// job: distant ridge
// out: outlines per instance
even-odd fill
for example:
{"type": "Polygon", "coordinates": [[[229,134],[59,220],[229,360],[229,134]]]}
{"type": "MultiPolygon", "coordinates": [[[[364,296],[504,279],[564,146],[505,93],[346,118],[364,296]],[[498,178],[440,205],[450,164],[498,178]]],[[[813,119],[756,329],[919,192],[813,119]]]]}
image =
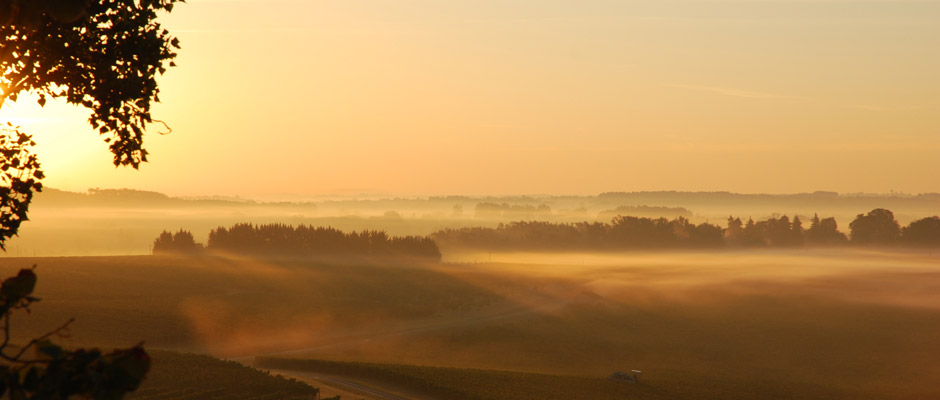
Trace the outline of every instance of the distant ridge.
{"type": "Polygon", "coordinates": [[[290,206],[315,207],[319,205],[347,206],[370,205],[385,202],[407,202],[416,205],[435,203],[475,203],[498,202],[522,205],[530,204],[535,206],[555,202],[581,202],[589,206],[599,207],[599,211],[628,207],[669,207],[684,217],[689,210],[698,212],[700,207],[719,207],[730,212],[739,211],[739,206],[744,205],[777,208],[783,211],[796,208],[845,207],[854,210],[879,207],[895,209],[915,208],[921,213],[940,212],[940,193],[905,194],[901,193],[878,194],[868,193],[840,193],[828,191],[818,191],[810,193],[775,194],[736,193],[724,191],[701,191],[695,192],[669,191],[604,192],[597,195],[522,195],[500,196],[465,196],[461,195],[416,197],[389,196],[383,199],[370,198],[358,199],[326,199],[297,202],[267,202],[229,196],[201,196],[173,197],[159,192],[131,189],[109,189],[93,188],[84,193],[47,188],[35,196],[35,204],[44,207],[76,207],[115,206],[132,208],[137,207],[236,206],[290,206]]]}
{"type": "Polygon", "coordinates": [[[46,188],[35,196],[34,204],[44,207],[121,207],[125,208],[168,207],[201,207],[266,205],[271,206],[285,205],[315,207],[312,203],[258,202],[253,200],[236,197],[224,196],[172,197],[161,192],[130,189],[107,189],[91,188],[86,193],[68,191],[51,188],[46,188]]]}

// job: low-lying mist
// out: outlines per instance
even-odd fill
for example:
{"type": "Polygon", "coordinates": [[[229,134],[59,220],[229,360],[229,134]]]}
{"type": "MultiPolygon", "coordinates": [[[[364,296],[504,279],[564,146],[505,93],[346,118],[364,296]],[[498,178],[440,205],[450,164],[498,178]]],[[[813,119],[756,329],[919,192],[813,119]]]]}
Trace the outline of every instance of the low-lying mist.
{"type": "Polygon", "coordinates": [[[940,195],[873,195],[857,194],[843,195],[827,192],[781,195],[740,194],[722,192],[654,192],[612,193],[578,196],[479,196],[315,198],[291,202],[259,202],[237,198],[176,198],[153,192],[119,189],[92,189],[85,193],[67,192],[48,188],[36,196],[29,210],[30,224],[24,224],[18,235],[7,243],[7,252],[0,255],[17,257],[40,256],[149,255],[154,239],[164,230],[176,231],[182,228],[193,233],[197,241],[204,243],[210,230],[239,223],[282,223],[295,225],[328,226],[345,231],[382,230],[391,235],[427,235],[446,228],[491,227],[515,221],[543,221],[555,223],[594,222],[609,223],[616,214],[655,218],[683,216],[695,224],[708,223],[724,226],[729,215],[758,221],[779,215],[798,216],[807,223],[816,212],[822,217],[834,217],[843,231],[856,215],[880,207],[891,209],[902,225],[919,218],[940,214],[940,195]]]}
{"type": "Polygon", "coordinates": [[[28,314],[16,314],[12,323],[19,338],[33,337],[73,316],[78,318],[65,345],[125,346],[144,340],[149,347],[204,352],[223,357],[272,355],[604,376],[615,370],[636,369],[696,380],[748,383],[767,379],[888,395],[902,385],[905,393],[937,394],[928,377],[940,372],[940,363],[932,356],[940,352],[940,254],[839,249],[827,250],[598,254],[573,253],[551,254],[502,253],[467,255],[487,262],[409,264],[402,262],[347,263],[219,257],[125,257],[9,258],[0,260],[3,274],[37,262],[41,302],[28,314]],[[889,383],[867,379],[873,364],[894,375],[889,383]]]}

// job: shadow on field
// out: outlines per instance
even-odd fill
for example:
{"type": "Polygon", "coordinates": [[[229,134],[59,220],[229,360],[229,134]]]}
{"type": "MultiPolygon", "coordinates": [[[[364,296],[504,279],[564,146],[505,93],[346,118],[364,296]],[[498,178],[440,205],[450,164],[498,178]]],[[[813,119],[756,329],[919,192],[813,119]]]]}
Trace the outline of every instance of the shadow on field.
{"type": "Polygon", "coordinates": [[[30,315],[19,314],[12,321],[21,338],[37,334],[72,316],[79,318],[67,343],[123,347],[145,339],[149,347],[204,351],[228,358],[263,354],[340,360],[508,370],[603,377],[617,370],[641,369],[652,398],[939,398],[940,390],[933,383],[940,370],[940,300],[940,275],[935,258],[805,251],[767,255],[719,253],[672,255],[624,255],[599,262],[577,264],[534,262],[417,265],[324,263],[283,260],[269,261],[227,258],[102,257],[0,260],[5,275],[23,266],[39,263],[39,296],[43,298],[30,315]]]}

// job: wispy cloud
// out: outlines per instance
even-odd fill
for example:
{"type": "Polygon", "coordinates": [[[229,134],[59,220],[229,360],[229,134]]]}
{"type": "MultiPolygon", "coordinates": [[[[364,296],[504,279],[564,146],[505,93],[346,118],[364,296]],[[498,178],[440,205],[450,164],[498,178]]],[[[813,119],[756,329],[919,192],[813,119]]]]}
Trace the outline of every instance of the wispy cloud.
{"type": "Polygon", "coordinates": [[[923,106],[883,106],[863,104],[853,104],[846,106],[854,109],[859,109],[869,111],[913,111],[922,110],[937,109],[937,107],[923,106]]]}
{"type": "Polygon", "coordinates": [[[812,99],[804,97],[763,92],[744,90],[732,88],[708,86],[690,85],[670,84],[669,87],[708,92],[726,96],[753,99],[778,100],[803,101],[808,101],[812,99]]]}
{"type": "Polygon", "coordinates": [[[845,108],[877,112],[887,112],[908,111],[925,110],[938,108],[936,106],[916,105],[896,105],[892,106],[838,102],[823,99],[774,93],[745,90],[725,87],[698,85],[668,84],[664,86],[675,88],[712,93],[723,96],[760,100],[778,101],[785,102],[807,104],[828,107],[845,108]]]}

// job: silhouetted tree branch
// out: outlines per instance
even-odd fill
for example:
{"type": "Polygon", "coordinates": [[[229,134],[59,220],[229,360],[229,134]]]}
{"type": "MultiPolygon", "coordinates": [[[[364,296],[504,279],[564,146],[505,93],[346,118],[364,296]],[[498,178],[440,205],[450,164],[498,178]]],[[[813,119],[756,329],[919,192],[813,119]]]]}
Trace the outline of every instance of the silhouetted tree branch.
{"type": "MultiPolygon", "coordinates": [[[[115,165],[128,165],[136,168],[148,158],[142,139],[148,124],[154,122],[150,114],[151,104],[159,101],[156,77],[173,64],[180,43],[156,22],[157,12],[170,12],[177,0],[0,0],[0,110],[9,101],[16,102],[25,92],[37,95],[39,106],[44,106],[49,98],[59,98],[92,111],[88,122],[109,142],[115,165]]],[[[0,344],[0,396],[7,395],[12,399],[65,399],[76,395],[102,399],[117,399],[138,387],[150,366],[150,358],[140,345],[107,353],[94,349],[67,350],[52,343],[49,339],[66,331],[72,320],[12,351],[10,314],[40,300],[32,295],[37,279],[33,269],[22,269],[17,275],[4,280],[0,289],[0,312],[3,322],[3,338],[0,344]],[[36,358],[25,360],[24,356],[29,349],[35,350],[36,358]]],[[[0,133],[0,250],[27,219],[28,207],[34,192],[41,190],[43,174],[35,155],[30,154],[29,147],[35,145],[31,137],[7,122],[0,133]]]]}

